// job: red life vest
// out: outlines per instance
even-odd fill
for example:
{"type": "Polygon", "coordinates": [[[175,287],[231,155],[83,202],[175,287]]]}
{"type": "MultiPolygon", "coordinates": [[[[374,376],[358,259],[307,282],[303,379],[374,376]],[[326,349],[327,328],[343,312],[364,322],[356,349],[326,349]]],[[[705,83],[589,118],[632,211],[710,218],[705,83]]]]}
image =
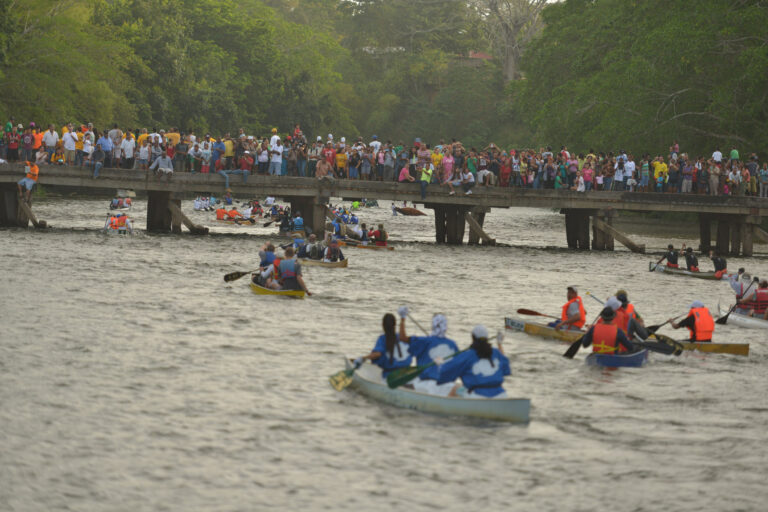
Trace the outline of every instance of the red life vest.
{"type": "Polygon", "coordinates": [[[695,308],[691,309],[688,316],[691,317],[691,316],[695,317],[694,331],[689,328],[690,335],[690,341],[711,341],[712,335],[715,328],[715,322],[706,306],[701,308],[695,308]]]}
{"type": "Polygon", "coordinates": [[[123,228],[127,225],[126,224],[127,217],[123,215],[117,218],[117,228],[123,228]]]}
{"type": "Polygon", "coordinates": [[[678,266],[680,265],[667,262],[666,265],[666,266],[670,268],[674,268],[676,269],[680,267],[678,266]]]}
{"type": "Polygon", "coordinates": [[[578,302],[579,314],[579,320],[571,325],[575,326],[573,327],[581,328],[585,325],[586,319],[586,314],[581,297],[579,295],[573,299],[567,302],[562,308],[561,317],[561,321],[565,322],[568,318],[567,311],[570,305],[574,302],[578,302]]]}
{"type": "Polygon", "coordinates": [[[612,323],[599,323],[594,326],[592,336],[593,352],[603,354],[621,352],[626,352],[626,348],[617,342],[617,337],[619,329],[614,320],[612,323]]]}
{"type": "Polygon", "coordinates": [[[112,229],[117,230],[118,228],[118,221],[117,217],[113,216],[111,216],[109,220],[109,227],[112,229]]]}
{"type": "Polygon", "coordinates": [[[752,308],[755,313],[759,314],[763,314],[768,307],[768,288],[761,288],[755,291],[755,300],[751,301],[745,301],[740,304],[740,308],[752,308]]]}
{"type": "Polygon", "coordinates": [[[628,333],[630,320],[637,318],[634,308],[633,304],[629,303],[626,307],[623,307],[616,311],[617,316],[617,320],[621,320],[621,323],[616,322],[627,335],[628,333]]]}

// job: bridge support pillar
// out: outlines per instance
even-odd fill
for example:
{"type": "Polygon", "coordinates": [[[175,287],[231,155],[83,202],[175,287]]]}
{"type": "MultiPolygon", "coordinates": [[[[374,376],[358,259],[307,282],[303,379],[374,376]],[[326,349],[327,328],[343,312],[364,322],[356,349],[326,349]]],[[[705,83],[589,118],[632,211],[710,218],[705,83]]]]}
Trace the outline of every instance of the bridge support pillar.
{"type": "Polygon", "coordinates": [[[729,254],[730,230],[730,223],[724,216],[720,216],[717,220],[716,249],[720,255],[724,256],[729,254]]]}
{"type": "Polygon", "coordinates": [[[172,231],[172,214],[168,207],[171,200],[171,193],[164,191],[148,191],[147,222],[147,232],[168,233],[172,231]]]}
{"type": "Polygon", "coordinates": [[[745,224],[742,222],[732,221],[730,224],[730,254],[737,257],[740,253],[741,245],[741,240],[742,228],[745,224]]]}
{"type": "Polygon", "coordinates": [[[586,250],[590,250],[590,236],[589,232],[590,222],[590,211],[579,209],[565,209],[560,212],[565,214],[566,234],[568,247],[572,249],[586,250]]]}
{"type": "Polygon", "coordinates": [[[17,185],[14,183],[0,185],[0,227],[28,227],[29,219],[20,206],[17,185]]]}
{"type": "Polygon", "coordinates": [[[701,213],[699,214],[700,234],[700,240],[699,251],[703,253],[708,253],[711,248],[711,217],[707,214],[701,213]]]}
{"type": "Polygon", "coordinates": [[[436,242],[439,244],[443,244],[446,243],[446,209],[444,206],[436,205],[433,207],[435,219],[436,242]]]}
{"type": "Polygon", "coordinates": [[[745,221],[741,226],[742,256],[752,257],[753,253],[753,244],[754,232],[755,224],[745,221]]]}
{"type": "Polygon", "coordinates": [[[319,197],[305,197],[291,197],[285,198],[290,201],[291,209],[291,213],[300,212],[304,221],[305,226],[309,227],[319,240],[323,240],[326,221],[328,199],[319,197]]]}

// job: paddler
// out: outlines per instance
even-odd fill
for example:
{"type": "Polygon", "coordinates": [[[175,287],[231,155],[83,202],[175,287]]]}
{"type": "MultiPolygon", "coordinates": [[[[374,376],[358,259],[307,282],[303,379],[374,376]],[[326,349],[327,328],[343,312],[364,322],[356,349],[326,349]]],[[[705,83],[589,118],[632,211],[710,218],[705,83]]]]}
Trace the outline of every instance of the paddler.
{"type": "Polygon", "coordinates": [[[234,207],[231,210],[227,211],[227,220],[237,221],[235,220],[240,219],[244,218],[244,216],[234,207]]]}
{"type": "Polygon", "coordinates": [[[450,391],[449,396],[460,396],[470,398],[506,398],[507,394],[502,386],[504,377],[511,374],[509,360],[504,354],[499,340],[498,348],[493,348],[488,340],[488,329],[482,325],[476,325],[472,331],[472,343],[469,349],[452,357],[439,366],[438,385],[454,381],[460,377],[464,386],[457,383],[450,391]]]}
{"type": "Polygon", "coordinates": [[[382,377],[384,378],[394,370],[411,366],[412,357],[409,345],[407,341],[400,340],[396,332],[396,318],[390,313],[386,313],[383,318],[382,323],[384,334],[379,336],[373,349],[368,355],[362,356],[354,360],[355,366],[359,366],[367,359],[382,369],[382,377]]]}
{"type": "Polygon", "coordinates": [[[261,248],[258,253],[260,260],[259,266],[264,269],[273,263],[276,257],[275,254],[275,246],[270,242],[266,242],[261,248]]]}
{"type": "Polygon", "coordinates": [[[304,221],[301,215],[301,212],[297,211],[295,214],[293,221],[293,231],[304,231],[304,221]]]}
{"type": "Polygon", "coordinates": [[[719,253],[715,253],[715,251],[711,250],[709,252],[709,256],[714,266],[715,276],[720,279],[727,271],[727,263],[726,259],[722,257],[719,253]]]}
{"type": "Polygon", "coordinates": [[[678,252],[674,250],[674,246],[670,243],[668,246],[668,251],[657,261],[656,265],[659,265],[663,260],[667,260],[666,266],[669,268],[679,268],[678,261],[678,252]]]}
{"type": "Polygon", "coordinates": [[[617,313],[617,317],[621,316],[626,319],[626,324],[620,327],[631,341],[634,337],[635,333],[645,341],[649,334],[644,325],[644,321],[636,311],[633,304],[629,303],[627,291],[621,289],[617,291],[615,296],[621,305],[617,313]]]}
{"type": "Polygon", "coordinates": [[[675,329],[682,327],[688,328],[690,335],[689,340],[693,342],[711,342],[712,337],[715,327],[715,322],[709,311],[701,301],[697,300],[690,305],[690,309],[687,317],[679,323],[674,322],[672,318],[669,321],[671,326],[675,329]]]}
{"type": "Polygon", "coordinates": [[[749,273],[745,272],[744,268],[740,268],[737,274],[730,276],[729,283],[736,295],[736,303],[745,303],[754,302],[756,295],[756,285],[753,281],[749,273]]]}
{"type": "Polygon", "coordinates": [[[325,250],[323,254],[323,262],[335,262],[344,260],[344,256],[339,246],[339,242],[333,239],[325,250]]]}
{"type": "Polygon", "coordinates": [[[388,234],[384,229],[383,224],[379,224],[378,229],[369,231],[368,236],[370,239],[375,241],[375,246],[387,246],[388,234]]]}
{"type": "MultiPolygon", "coordinates": [[[[407,336],[405,328],[405,320],[408,315],[408,306],[402,306],[397,310],[400,317],[399,339],[409,344],[411,353],[416,357],[416,366],[425,365],[448,358],[458,351],[458,347],[454,341],[446,337],[447,327],[447,318],[442,314],[435,314],[432,319],[432,330],[429,336],[407,336]]],[[[442,396],[446,396],[453,390],[454,382],[437,383],[440,371],[438,366],[433,366],[423,371],[412,383],[414,390],[442,396]]]]}
{"type": "Polygon", "coordinates": [[[276,257],[273,262],[261,275],[262,282],[264,282],[266,287],[275,290],[302,290],[309,296],[313,295],[307,288],[302,276],[300,263],[294,259],[294,252],[293,248],[289,246],[284,249],[284,257],[280,259],[276,257]]]}
{"type": "Polygon", "coordinates": [[[216,219],[221,221],[226,220],[228,220],[228,213],[224,205],[223,204],[218,208],[216,210],[216,219]]]}
{"type": "Polygon", "coordinates": [[[316,234],[311,234],[306,242],[302,243],[298,248],[297,253],[298,258],[306,259],[310,259],[313,246],[317,243],[316,234]]]}
{"type": "Polygon", "coordinates": [[[698,264],[698,260],[693,251],[691,247],[686,248],[684,243],[681,249],[681,254],[683,254],[686,262],[686,266],[688,271],[695,272],[699,272],[698,264]]]}
{"type": "Polygon", "coordinates": [[[567,286],[567,303],[562,307],[561,320],[550,322],[548,325],[558,330],[562,329],[571,330],[579,330],[586,324],[586,313],[582,299],[579,295],[575,286],[567,286]]]}
{"type": "Polygon", "coordinates": [[[616,318],[616,312],[606,301],[606,306],[601,312],[600,317],[600,321],[589,329],[582,339],[582,346],[586,348],[591,344],[593,345],[593,352],[601,354],[624,352],[633,352],[637,350],[617,323],[616,318]]]}

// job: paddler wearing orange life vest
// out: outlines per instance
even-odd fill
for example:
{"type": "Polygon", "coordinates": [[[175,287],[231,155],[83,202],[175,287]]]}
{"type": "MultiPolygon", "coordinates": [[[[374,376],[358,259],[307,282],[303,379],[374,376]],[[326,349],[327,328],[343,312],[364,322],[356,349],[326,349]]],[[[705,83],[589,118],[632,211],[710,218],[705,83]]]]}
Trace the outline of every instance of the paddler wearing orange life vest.
{"type": "Polygon", "coordinates": [[[562,308],[560,321],[549,322],[549,326],[553,327],[557,330],[561,329],[572,330],[579,330],[586,324],[586,313],[582,299],[578,294],[577,289],[573,286],[567,286],[567,302],[562,308]]]}
{"type": "Polygon", "coordinates": [[[593,345],[593,352],[603,354],[622,352],[632,352],[636,351],[635,347],[616,323],[616,311],[610,306],[606,305],[600,315],[600,322],[591,327],[584,336],[582,342],[582,346],[586,348],[591,344],[593,345]]]}
{"type": "Polygon", "coordinates": [[[621,305],[617,311],[617,317],[622,316],[624,323],[621,327],[629,339],[633,339],[636,333],[641,339],[645,340],[649,334],[644,325],[644,321],[636,311],[634,305],[629,302],[627,292],[622,289],[616,291],[615,297],[621,305]]]}
{"type": "Polygon", "coordinates": [[[710,342],[715,328],[715,323],[713,318],[709,311],[701,301],[696,300],[690,306],[689,315],[682,321],[676,324],[671,318],[669,321],[671,326],[675,329],[682,327],[688,328],[690,335],[689,340],[699,342],[710,342]]]}
{"type": "Polygon", "coordinates": [[[24,194],[22,188],[23,186],[26,190],[26,202],[30,204],[32,190],[38,179],[39,173],[39,167],[34,163],[26,160],[25,165],[26,176],[17,182],[19,197],[23,198],[24,194]]]}

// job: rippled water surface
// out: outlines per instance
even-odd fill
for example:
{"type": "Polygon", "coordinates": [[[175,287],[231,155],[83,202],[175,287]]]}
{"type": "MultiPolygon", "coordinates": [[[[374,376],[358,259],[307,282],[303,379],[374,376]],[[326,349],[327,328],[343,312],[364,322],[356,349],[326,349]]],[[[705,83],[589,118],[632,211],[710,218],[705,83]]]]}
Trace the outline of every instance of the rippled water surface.
{"type": "MultiPolygon", "coordinates": [[[[715,341],[751,343],[749,357],[687,353],[677,358],[653,355],[646,368],[599,371],[585,367],[582,352],[573,361],[560,357],[567,345],[510,333],[504,342],[514,370],[506,385],[510,396],[532,398],[531,424],[525,426],[427,415],[376,403],[349,390],[337,394],[326,378],[341,368],[343,355],[367,353],[379,333],[382,313],[405,303],[424,326],[437,310],[449,317],[449,334],[465,346],[474,323],[501,329],[504,317],[523,307],[558,315],[569,283],[604,298],[622,287],[651,324],[683,312],[692,300],[700,299],[713,309],[730,299],[728,284],[648,273],[650,256],[631,254],[618,245],[615,253],[582,253],[565,250],[564,218],[555,212],[529,209],[494,210],[486,217],[486,231],[512,248],[435,247],[432,217],[393,217],[387,208],[366,209],[361,215],[369,223],[384,222],[399,246],[389,253],[348,249],[349,269],[305,268],[305,278],[314,296],[302,301],[252,295],[245,279],[225,285],[223,274],[256,267],[258,246],[275,236],[272,228],[219,228],[211,235],[107,237],[95,231],[103,224],[106,200],[47,200],[33,205],[38,215],[54,227],[48,231],[0,230],[0,510],[154,511],[163,510],[476,510],[766,511],[768,459],[766,376],[768,349],[765,333],[718,325],[715,341]]],[[[763,253],[754,258],[733,258],[730,265],[768,276],[768,262],[763,253]]],[[[671,240],[654,236],[647,225],[632,236],[657,253],[671,240]]],[[[139,200],[132,213],[143,230],[147,203],[139,200]]],[[[194,220],[211,225],[212,214],[192,212],[194,220]]],[[[600,306],[585,297],[590,319],[600,306]]],[[[672,243],[697,241],[680,235],[672,243]]]]}

